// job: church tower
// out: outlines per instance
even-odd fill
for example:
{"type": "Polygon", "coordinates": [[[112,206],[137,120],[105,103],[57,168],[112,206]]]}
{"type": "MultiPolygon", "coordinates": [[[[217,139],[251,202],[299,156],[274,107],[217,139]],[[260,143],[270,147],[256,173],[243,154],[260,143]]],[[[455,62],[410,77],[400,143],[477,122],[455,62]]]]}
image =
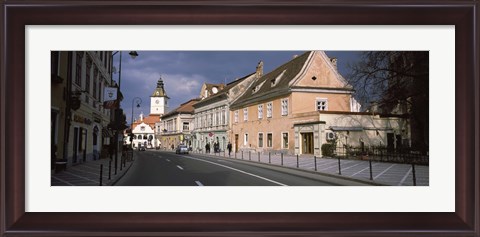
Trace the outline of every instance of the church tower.
{"type": "Polygon", "coordinates": [[[157,85],[153,93],[150,97],[151,97],[151,103],[150,114],[155,115],[162,115],[166,113],[167,113],[168,107],[167,102],[169,98],[166,93],[164,88],[164,84],[162,78],[160,77],[157,83],[157,85]]]}

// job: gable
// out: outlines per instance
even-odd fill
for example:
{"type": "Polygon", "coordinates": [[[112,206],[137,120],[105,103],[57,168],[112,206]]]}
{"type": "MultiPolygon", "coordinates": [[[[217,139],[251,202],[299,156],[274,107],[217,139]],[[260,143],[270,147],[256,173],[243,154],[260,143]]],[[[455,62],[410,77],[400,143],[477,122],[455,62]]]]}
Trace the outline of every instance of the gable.
{"type": "Polygon", "coordinates": [[[136,134],[139,133],[154,133],[154,131],[151,126],[147,124],[142,122],[143,123],[138,124],[133,130],[132,133],[136,134]]]}
{"type": "Polygon", "coordinates": [[[347,82],[339,73],[334,65],[331,60],[323,51],[314,51],[312,58],[308,63],[306,69],[296,80],[292,81],[292,86],[299,87],[305,87],[328,88],[334,88],[353,89],[347,82]]]}

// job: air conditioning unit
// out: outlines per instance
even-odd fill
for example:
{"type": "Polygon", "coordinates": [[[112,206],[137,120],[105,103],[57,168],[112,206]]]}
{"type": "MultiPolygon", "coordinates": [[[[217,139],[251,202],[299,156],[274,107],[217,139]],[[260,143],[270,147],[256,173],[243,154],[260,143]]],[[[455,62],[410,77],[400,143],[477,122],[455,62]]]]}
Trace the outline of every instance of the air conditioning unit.
{"type": "Polygon", "coordinates": [[[326,139],[330,141],[333,140],[337,139],[336,138],[336,134],[333,132],[327,132],[326,135],[326,139]]]}

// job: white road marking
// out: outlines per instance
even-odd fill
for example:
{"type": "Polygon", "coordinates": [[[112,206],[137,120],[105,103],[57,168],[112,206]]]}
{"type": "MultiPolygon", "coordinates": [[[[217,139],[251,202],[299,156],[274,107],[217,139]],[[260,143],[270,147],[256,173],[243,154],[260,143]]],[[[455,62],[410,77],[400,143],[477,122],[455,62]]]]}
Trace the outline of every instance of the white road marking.
{"type": "Polygon", "coordinates": [[[165,160],[168,162],[170,162],[170,160],[168,159],[165,160]]]}
{"type": "Polygon", "coordinates": [[[183,169],[181,166],[177,165],[177,166],[180,170],[184,170],[183,169]]]}
{"type": "Polygon", "coordinates": [[[373,178],[376,179],[382,175],[394,166],[396,165],[394,164],[392,164],[392,165],[376,176],[373,178]]]}
{"type": "Polygon", "coordinates": [[[267,178],[250,173],[231,167],[213,162],[200,159],[192,157],[182,156],[182,157],[196,160],[212,164],[223,167],[229,169],[245,174],[270,182],[283,186],[288,186],[288,185],[272,180],[267,178]]]}
{"type": "Polygon", "coordinates": [[[410,174],[412,170],[412,168],[410,168],[406,174],[398,184],[398,186],[400,186],[404,183],[406,179],[410,174]]]}
{"type": "Polygon", "coordinates": [[[205,186],[199,181],[195,181],[195,183],[199,186],[205,186]]]}

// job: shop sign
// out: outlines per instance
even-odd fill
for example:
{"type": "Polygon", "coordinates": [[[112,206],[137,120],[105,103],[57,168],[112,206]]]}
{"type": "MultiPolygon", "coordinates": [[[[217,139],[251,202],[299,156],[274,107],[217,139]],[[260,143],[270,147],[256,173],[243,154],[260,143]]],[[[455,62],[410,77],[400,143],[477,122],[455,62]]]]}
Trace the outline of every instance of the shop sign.
{"type": "Polygon", "coordinates": [[[90,125],[92,124],[92,121],[89,119],[82,116],[78,115],[75,114],[73,118],[74,121],[76,122],[85,124],[90,125]]]}

